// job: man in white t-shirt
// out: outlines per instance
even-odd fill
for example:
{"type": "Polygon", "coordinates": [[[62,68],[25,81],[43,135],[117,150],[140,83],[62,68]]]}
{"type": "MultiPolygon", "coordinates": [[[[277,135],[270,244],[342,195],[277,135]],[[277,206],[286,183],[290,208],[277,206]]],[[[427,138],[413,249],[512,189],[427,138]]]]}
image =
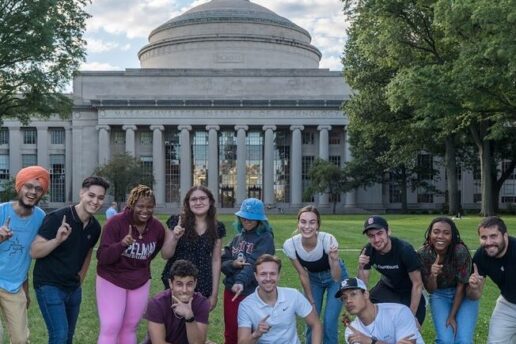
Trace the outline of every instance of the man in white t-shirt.
{"type": "Polygon", "coordinates": [[[240,303],[238,313],[238,344],[257,343],[264,344],[268,343],[281,344],[300,344],[296,328],[296,316],[302,317],[312,330],[312,344],[322,344],[322,327],[315,310],[305,297],[297,289],[278,287],[277,284],[281,267],[281,260],[275,256],[264,254],[255,261],[255,277],[258,283],[257,289],[240,303]]]}
{"type": "Polygon", "coordinates": [[[368,292],[365,284],[360,278],[349,278],[342,281],[340,290],[335,295],[336,298],[341,298],[348,313],[357,317],[352,321],[343,320],[347,327],[345,333],[346,342],[352,344],[425,344],[417,327],[416,321],[412,313],[408,307],[404,305],[395,303],[385,303],[375,304],[370,301],[368,292]]]}

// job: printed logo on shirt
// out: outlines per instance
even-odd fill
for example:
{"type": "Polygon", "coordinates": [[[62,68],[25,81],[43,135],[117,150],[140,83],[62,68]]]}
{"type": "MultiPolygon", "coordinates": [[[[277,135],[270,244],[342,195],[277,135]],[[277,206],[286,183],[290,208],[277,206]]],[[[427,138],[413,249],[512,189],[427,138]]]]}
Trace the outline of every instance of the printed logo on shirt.
{"type": "Polygon", "coordinates": [[[398,264],[394,265],[379,265],[375,264],[373,265],[376,269],[391,270],[399,269],[399,265],[398,264]]]}
{"type": "Polygon", "coordinates": [[[19,255],[23,254],[24,248],[19,242],[18,238],[14,238],[16,239],[11,238],[11,239],[7,241],[5,245],[2,245],[2,249],[1,252],[9,252],[8,256],[19,255]]]}
{"type": "Polygon", "coordinates": [[[254,249],[254,243],[250,243],[245,241],[240,241],[237,247],[232,247],[232,254],[233,256],[237,256],[239,253],[244,252],[249,255],[253,253],[254,249]]]}
{"type": "Polygon", "coordinates": [[[156,242],[146,243],[141,243],[135,242],[126,248],[122,255],[131,258],[141,260],[145,260],[149,258],[154,252],[156,248],[156,242]]]}

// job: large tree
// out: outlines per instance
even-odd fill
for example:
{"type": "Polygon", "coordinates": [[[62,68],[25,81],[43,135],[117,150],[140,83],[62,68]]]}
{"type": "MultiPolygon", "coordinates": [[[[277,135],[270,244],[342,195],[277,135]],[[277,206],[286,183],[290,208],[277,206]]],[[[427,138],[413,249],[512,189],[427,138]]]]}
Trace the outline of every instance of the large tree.
{"type": "Polygon", "coordinates": [[[17,118],[26,124],[33,115],[47,117],[53,114],[58,114],[64,117],[70,115],[71,99],[62,92],[85,57],[85,43],[83,36],[86,20],[89,16],[83,9],[90,0],[0,0],[0,121],[5,118],[17,118]]]}

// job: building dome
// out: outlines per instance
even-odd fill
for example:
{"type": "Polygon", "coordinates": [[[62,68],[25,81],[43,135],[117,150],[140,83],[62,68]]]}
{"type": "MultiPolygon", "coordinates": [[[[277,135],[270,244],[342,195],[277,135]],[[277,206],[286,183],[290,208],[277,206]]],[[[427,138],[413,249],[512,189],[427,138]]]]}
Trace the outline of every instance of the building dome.
{"type": "Polygon", "coordinates": [[[152,31],[149,37],[149,43],[140,50],[138,54],[142,68],[212,68],[216,69],[251,68],[256,69],[269,68],[318,68],[321,55],[320,51],[311,44],[311,37],[307,31],[288,20],[261,6],[246,0],[214,0],[193,8],[183,14],[168,21],[152,31]]]}

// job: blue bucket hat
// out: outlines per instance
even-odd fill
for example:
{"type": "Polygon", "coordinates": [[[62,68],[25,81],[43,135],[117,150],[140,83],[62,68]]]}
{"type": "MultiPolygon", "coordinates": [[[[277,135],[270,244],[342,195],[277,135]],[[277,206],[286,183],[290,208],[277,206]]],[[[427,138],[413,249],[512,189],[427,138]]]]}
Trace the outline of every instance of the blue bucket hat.
{"type": "Polygon", "coordinates": [[[262,201],[255,198],[248,198],[243,201],[239,211],[234,214],[237,216],[246,219],[251,220],[262,221],[266,221],[268,220],[265,214],[264,205],[262,201]]]}

